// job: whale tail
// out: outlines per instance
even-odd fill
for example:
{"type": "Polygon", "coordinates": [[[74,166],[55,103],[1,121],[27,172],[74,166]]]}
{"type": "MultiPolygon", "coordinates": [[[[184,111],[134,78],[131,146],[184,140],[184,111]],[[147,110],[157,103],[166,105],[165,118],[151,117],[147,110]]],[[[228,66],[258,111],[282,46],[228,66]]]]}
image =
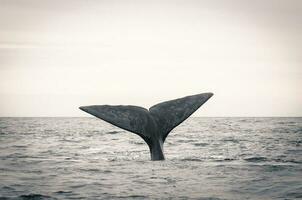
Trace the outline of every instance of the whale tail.
{"type": "Polygon", "coordinates": [[[92,115],[118,127],[134,133],[142,137],[149,146],[152,160],[160,160],[164,159],[163,148],[163,143],[170,132],[192,114],[211,97],[213,96],[213,93],[203,93],[163,102],[153,106],[148,110],[141,107],[128,105],[126,106],[120,105],[116,106],[106,105],[101,105],[81,106],[80,109],[92,115]]]}
{"type": "Polygon", "coordinates": [[[193,96],[188,96],[181,98],[160,103],[155,105],[150,108],[149,109],[150,114],[153,116],[157,123],[159,127],[158,127],[161,133],[164,142],[166,138],[171,131],[191,115],[200,107],[211,97],[213,96],[213,93],[201,93],[203,94],[191,95],[193,96]]]}

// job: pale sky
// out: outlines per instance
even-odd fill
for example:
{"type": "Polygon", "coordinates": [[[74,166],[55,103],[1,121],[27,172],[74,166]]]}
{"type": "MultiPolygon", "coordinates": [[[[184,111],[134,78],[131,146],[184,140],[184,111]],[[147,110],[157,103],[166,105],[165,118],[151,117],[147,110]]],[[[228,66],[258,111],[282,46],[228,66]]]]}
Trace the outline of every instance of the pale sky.
{"type": "Polygon", "coordinates": [[[0,0],[0,116],[90,116],[77,108],[80,106],[96,104],[122,104],[143,106],[147,108],[162,101],[205,92],[213,92],[214,96],[196,112],[195,116],[302,116],[302,0],[215,0],[199,1],[185,0],[181,1],[149,0],[128,1],[72,0],[0,0]]]}

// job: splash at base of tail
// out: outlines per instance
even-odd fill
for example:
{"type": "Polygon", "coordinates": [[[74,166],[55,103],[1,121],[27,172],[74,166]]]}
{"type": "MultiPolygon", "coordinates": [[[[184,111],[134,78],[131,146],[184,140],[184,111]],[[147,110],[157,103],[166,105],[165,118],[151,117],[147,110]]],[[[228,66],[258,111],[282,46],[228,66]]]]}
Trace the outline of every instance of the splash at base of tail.
{"type": "Polygon", "coordinates": [[[81,106],[80,109],[92,115],[118,127],[134,133],[140,136],[149,146],[151,156],[151,160],[164,160],[163,145],[167,136],[172,130],[186,119],[192,114],[211,97],[213,96],[213,93],[204,93],[200,94],[189,96],[160,103],[153,106],[148,110],[142,107],[126,105],[128,106],[118,105],[119,106],[101,105],[81,106]]]}

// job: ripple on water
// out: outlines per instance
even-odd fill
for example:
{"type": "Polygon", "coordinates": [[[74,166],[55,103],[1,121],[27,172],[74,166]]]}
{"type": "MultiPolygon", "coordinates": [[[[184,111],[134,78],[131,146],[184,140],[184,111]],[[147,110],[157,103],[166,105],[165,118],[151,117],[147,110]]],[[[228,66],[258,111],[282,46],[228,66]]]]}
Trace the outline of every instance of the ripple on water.
{"type": "Polygon", "coordinates": [[[260,157],[254,157],[246,158],[243,160],[250,162],[262,162],[267,161],[269,160],[265,157],[264,157],[258,156],[260,157]]]}
{"type": "Polygon", "coordinates": [[[105,134],[114,134],[112,135],[117,134],[123,132],[121,131],[110,131],[105,134]]]}
{"type": "Polygon", "coordinates": [[[73,192],[71,191],[61,191],[61,190],[54,193],[59,194],[71,194],[73,192]]]}
{"type": "Polygon", "coordinates": [[[1,199],[93,199],[191,199],[272,199],[276,197],[283,199],[296,199],[301,198],[301,148],[302,118],[289,119],[261,118],[191,118],[181,126],[174,129],[165,144],[166,161],[151,162],[148,147],[142,140],[135,135],[119,133],[124,131],[93,118],[65,118],[0,119],[0,133],[5,133],[0,136],[0,193],[1,199]]]}
{"type": "Polygon", "coordinates": [[[229,162],[234,161],[239,159],[231,158],[225,158],[223,159],[217,159],[214,161],[219,162],[229,162]]]}
{"type": "Polygon", "coordinates": [[[143,141],[137,141],[129,140],[130,145],[131,144],[140,145],[144,145],[147,144],[143,141]]]}
{"type": "Polygon", "coordinates": [[[280,171],[287,170],[292,166],[284,165],[265,165],[265,171],[271,172],[280,171]]]}
{"type": "Polygon", "coordinates": [[[27,195],[21,195],[16,198],[12,198],[10,199],[23,200],[53,200],[57,198],[55,198],[50,196],[39,194],[29,194],[27,195]]]}
{"type": "Polygon", "coordinates": [[[182,161],[186,161],[197,162],[201,162],[205,161],[199,158],[183,158],[179,160],[182,161]]]}
{"type": "Polygon", "coordinates": [[[207,146],[210,144],[208,143],[193,143],[194,146],[202,147],[207,146]]]}
{"type": "Polygon", "coordinates": [[[140,195],[126,195],[124,196],[116,196],[116,198],[121,199],[148,199],[148,196],[140,195]]]}

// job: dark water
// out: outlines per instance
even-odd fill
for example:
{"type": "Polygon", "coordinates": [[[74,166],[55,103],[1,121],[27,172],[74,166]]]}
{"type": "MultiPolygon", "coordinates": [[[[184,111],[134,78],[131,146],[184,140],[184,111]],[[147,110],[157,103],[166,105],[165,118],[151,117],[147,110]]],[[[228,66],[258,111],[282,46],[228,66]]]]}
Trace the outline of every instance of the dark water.
{"type": "Polygon", "coordinates": [[[150,199],[185,199],[189,198],[196,199],[297,199],[302,198],[302,118],[190,118],[170,133],[165,144],[166,161],[149,161],[150,157],[148,147],[138,136],[115,127],[95,118],[0,118],[0,195],[1,199],[150,199]]]}

